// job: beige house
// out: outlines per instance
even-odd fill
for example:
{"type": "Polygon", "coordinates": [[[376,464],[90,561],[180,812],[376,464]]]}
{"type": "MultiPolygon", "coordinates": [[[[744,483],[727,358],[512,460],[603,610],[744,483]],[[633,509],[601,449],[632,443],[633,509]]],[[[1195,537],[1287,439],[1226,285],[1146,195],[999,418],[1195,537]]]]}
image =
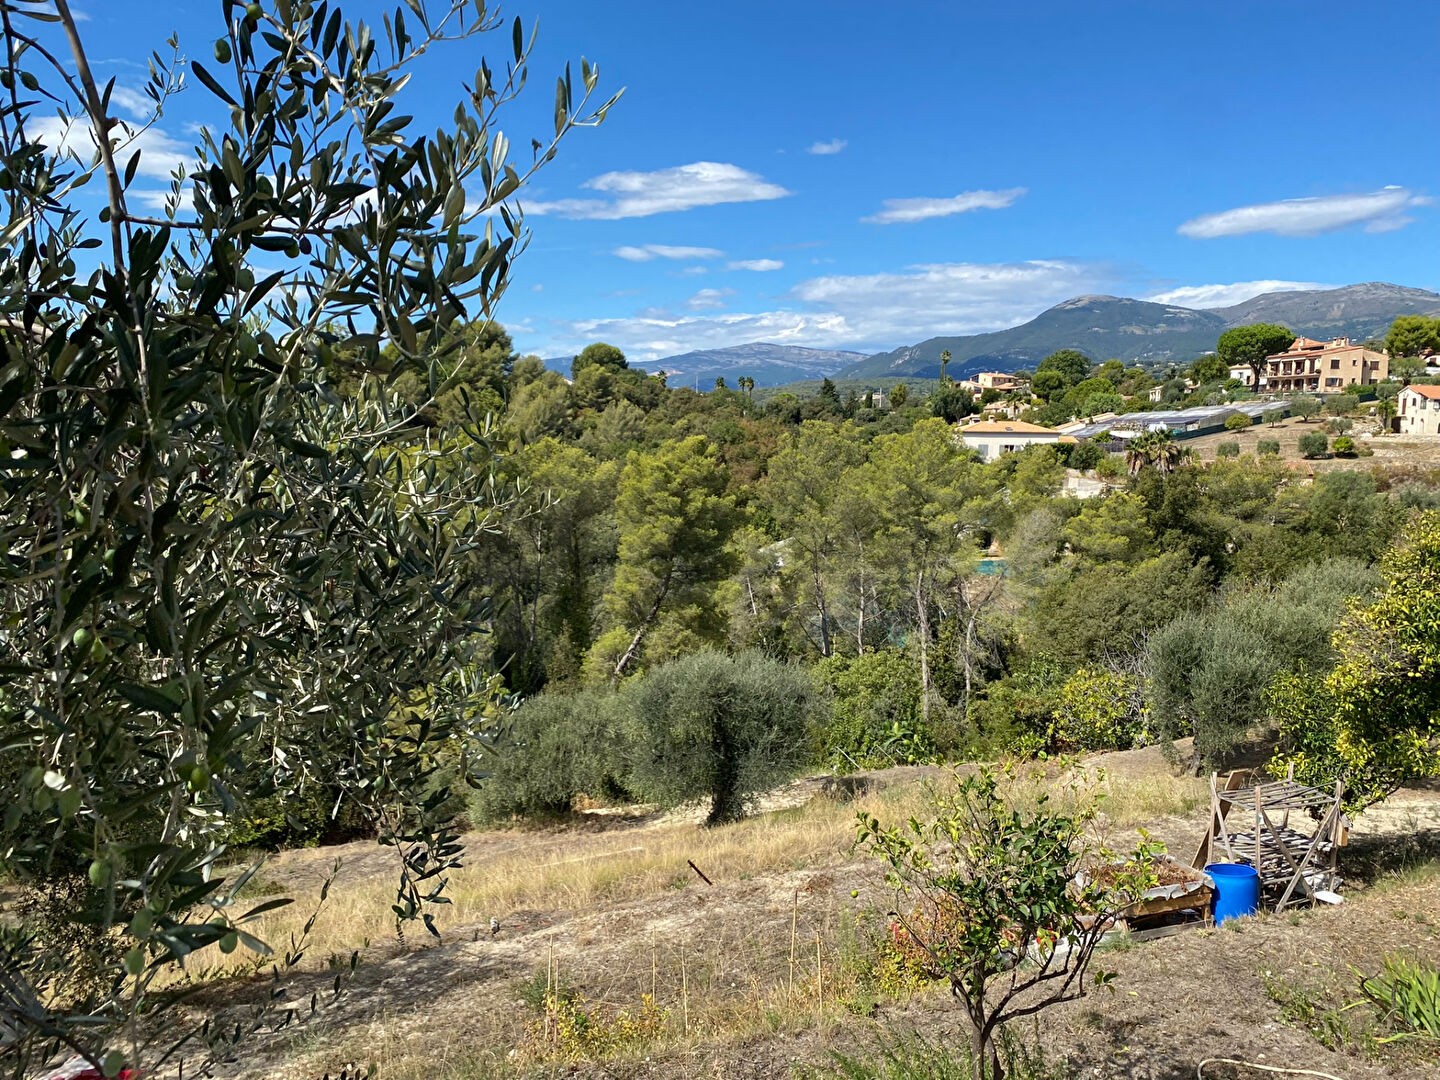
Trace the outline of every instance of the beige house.
{"type": "Polygon", "coordinates": [[[1028,388],[1028,381],[1008,373],[998,372],[979,372],[971,378],[957,383],[959,387],[969,390],[978,397],[984,390],[991,389],[1001,393],[1008,393],[1028,388]]]}
{"type": "Polygon", "coordinates": [[[1399,433],[1409,435],[1435,437],[1440,436],[1440,385],[1412,385],[1404,388],[1397,397],[1396,411],[1399,433]]]}
{"type": "Polygon", "coordinates": [[[1038,445],[1053,445],[1064,442],[1071,443],[1076,441],[1073,436],[1063,435],[1057,430],[1015,420],[1017,421],[982,421],[960,428],[957,434],[966,447],[975,450],[985,462],[991,462],[1004,453],[1021,450],[1038,445]]]}
{"type": "Polygon", "coordinates": [[[1388,379],[1388,358],[1385,354],[1354,345],[1346,337],[1324,342],[1298,337],[1286,351],[1267,356],[1261,384],[1270,392],[1294,392],[1339,393],[1351,385],[1370,385],[1388,379]]]}

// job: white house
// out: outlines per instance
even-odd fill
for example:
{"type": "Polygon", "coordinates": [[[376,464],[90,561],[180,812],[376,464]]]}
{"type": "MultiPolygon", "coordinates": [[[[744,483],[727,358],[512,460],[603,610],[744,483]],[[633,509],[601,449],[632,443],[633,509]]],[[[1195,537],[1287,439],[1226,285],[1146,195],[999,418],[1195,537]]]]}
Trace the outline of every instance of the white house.
{"type": "Polygon", "coordinates": [[[958,434],[966,447],[975,450],[985,462],[993,461],[1002,454],[1020,450],[1037,445],[1053,445],[1063,442],[1075,442],[1074,436],[1064,435],[1053,429],[1018,421],[981,421],[958,429],[958,434]]]}
{"type": "Polygon", "coordinates": [[[1412,385],[1404,388],[1397,397],[1396,412],[1400,434],[1434,437],[1440,436],[1440,385],[1412,385]]]}

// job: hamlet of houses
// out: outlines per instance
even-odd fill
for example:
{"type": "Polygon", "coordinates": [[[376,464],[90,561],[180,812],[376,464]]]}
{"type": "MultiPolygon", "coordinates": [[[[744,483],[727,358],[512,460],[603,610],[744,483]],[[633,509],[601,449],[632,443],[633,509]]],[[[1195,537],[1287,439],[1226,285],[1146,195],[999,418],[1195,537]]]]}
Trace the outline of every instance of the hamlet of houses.
{"type": "MultiPolygon", "coordinates": [[[[1223,429],[1226,420],[1238,414],[1257,422],[1263,414],[1276,410],[1288,414],[1288,402],[1271,399],[1184,408],[1085,417],[1051,428],[1018,420],[1028,403],[1020,401],[1029,385],[1023,378],[998,372],[983,372],[957,385],[978,395],[989,388],[1008,396],[983,405],[980,414],[962,423],[957,436],[986,461],[1030,446],[1062,444],[1102,436],[1113,446],[1148,431],[1166,430],[1181,438],[1223,429]]],[[[1256,386],[1255,372],[1248,366],[1236,366],[1229,373],[1247,389],[1267,396],[1300,393],[1335,395],[1354,387],[1369,387],[1389,379],[1389,358],[1385,353],[1354,344],[1346,337],[1320,341],[1301,336],[1284,350],[1266,357],[1256,386]]],[[[1403,435],[1440,437],[1440,385],[1409,385],[1399,392],[1392,429],[1403,435]]],[[[1158,404],[1161,387],[1156,387],[1149,397],[1158,404]]]]}

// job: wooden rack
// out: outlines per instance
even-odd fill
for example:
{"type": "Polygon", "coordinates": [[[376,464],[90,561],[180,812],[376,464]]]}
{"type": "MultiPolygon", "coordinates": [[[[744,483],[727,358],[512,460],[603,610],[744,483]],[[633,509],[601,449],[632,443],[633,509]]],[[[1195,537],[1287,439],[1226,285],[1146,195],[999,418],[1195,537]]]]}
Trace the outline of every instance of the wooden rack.
{"type": "Polygon", "coordinates": [[[1274,902],[1275,912],[1308,899],[1313,901],[1317,892],[1334,889],[1338,882],[1338,853],[1348,840],[1348,822],[1340,809],[1344,786],[1337,782],[1332,793],[1295,782],[1292,772],[1280,780],[1267,780],[1248,769],[1230,773],[1221,784],[1218,774],[1211,773],[1212,802],[1210,826],[1192,864],[1198,868],[1215,861],[1250,864],[1258,870],[1263,894],[1274,902]],[[1303,819],[1318,821],[1313,833],[1291,827],[1291,811],[1304,811],[1303,819]],[[1233,810],[1248,819],[1243,827],[1228,817],[1233,810]]]}

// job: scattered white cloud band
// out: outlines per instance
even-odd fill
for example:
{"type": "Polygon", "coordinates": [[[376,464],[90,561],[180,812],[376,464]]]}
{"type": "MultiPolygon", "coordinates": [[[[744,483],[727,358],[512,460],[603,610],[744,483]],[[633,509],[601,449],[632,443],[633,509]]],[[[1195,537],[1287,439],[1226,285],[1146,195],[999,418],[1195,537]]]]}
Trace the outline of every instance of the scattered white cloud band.
{"type": "Polygon", "coordinates": [[[1337,286],[1322,283],[1280,280],[1258,280],[1254,281],[1179,287],[1145,298],[1154,303],[1171,304],[1194,309],[1203,309],[1233,306],[1263,294],[1277,292],[1330,289],[1337,286]]]}
{"type": "Polygon", "coordinates": [[[816,141],[809,146],[806,152],[812,155],[823,156],[834,155],[843,151],[848,144],[847,140],[839,138],[828,140],[816,141]]]}
{"type": "Polygon", "coordinates": [[[1102,291],[1114,282],[1106,267],[1066,260],[1038,260],[1011,264],[932,264],[912,267],[903,272],[869,275],[834,275],[804,280],[787,295],[788,304],[776,310],[706,313],[722,298],[705,289],[695,294],[680,312],[646,310],[627,317],[582,320],[555,325],[555,340],[541,348],[545,355],[559,355],[594,340],[611,341],[636,360],[651,360],[696,349],[723,347],[749,341],[879,350],[941,334],[970,334],[1006,328],[1024,322],[1059,301],[1081,294],[1102,291]]]}
{"type": "Polygon", "coordinates": [[[762,272],[776,271],[784,268],[784,261],[772,259],[753,259],[749,260],[738,260],[727,263],[726,268],[730,270],[762,272]]]}
{"type": "Polygon", "coordinates": [[[648,172],[620,171],[605,173],[586,182],[582,187],[603,194],[604,198],[575,198],[550,201],[527,201],[522,204],[528,215],[554,215],[571,219],[614,220],[633,218],[723,204],[771,200],[788,196],[791,192],[733,164],[702,161],[667,169],[648,172]]]}
{"type": "Polygon", "coordinates": [[[910,223],[980,210],[997,210],[1007,208],[1026,193],[1026,188],[1018,187],[1004,190],[978,190],[966,192],[947,198],[906,198],[886,199],[880,212],[861,219],[865,224],[891,224],[910,223]]]}
{"type": "Polygon", "coordinates": [[[1376,192],[1298,198],[1241,207],[1197,217],[1181,224],[1178,229],[1179,234],[1192,238],[1206,239],[1264,233],[1290,237],[1312,236],[1356,225],[1365,224],[1367,231],[1382,232],[1400,228],[1411,222],[1405,211],[1429,204],[1431,199],[1404,187],[1388,186],[1376,192]]]}
{"type": "Polygon", "coordinates": [[[707,259],[723,257],[724,252],[715,248],[654,244],[626,245],[615,248],[611,254],[628,261],[637,262],[651,261],[657,258],[666,259],[707,259]]]}

